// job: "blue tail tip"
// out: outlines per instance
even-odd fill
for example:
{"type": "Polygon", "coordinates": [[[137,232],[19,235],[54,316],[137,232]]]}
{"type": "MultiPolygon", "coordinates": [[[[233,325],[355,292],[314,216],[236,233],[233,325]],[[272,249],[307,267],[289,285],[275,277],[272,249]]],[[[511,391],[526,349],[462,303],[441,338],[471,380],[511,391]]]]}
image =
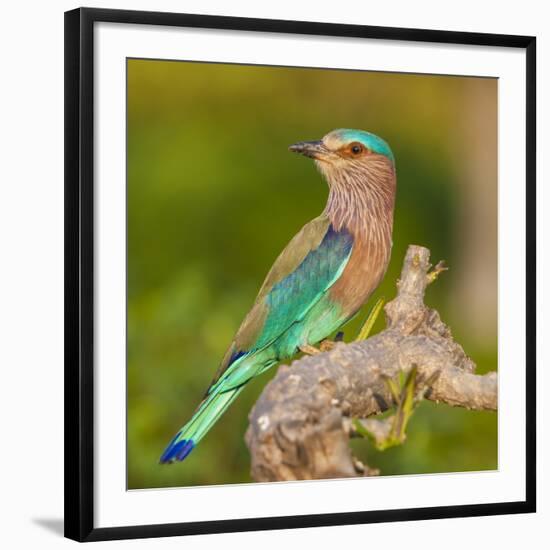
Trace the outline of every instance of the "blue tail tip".
{"type": "Polygon", "coordinates": [[[190,439],[183,439],[176,442],[177,436],[176,436],[169,445],[164,452],[160,459],[160,464],[167,464],[172,463],[175,461],[183,461],[191,452],[195,446],[195,443],[190,439]]]}

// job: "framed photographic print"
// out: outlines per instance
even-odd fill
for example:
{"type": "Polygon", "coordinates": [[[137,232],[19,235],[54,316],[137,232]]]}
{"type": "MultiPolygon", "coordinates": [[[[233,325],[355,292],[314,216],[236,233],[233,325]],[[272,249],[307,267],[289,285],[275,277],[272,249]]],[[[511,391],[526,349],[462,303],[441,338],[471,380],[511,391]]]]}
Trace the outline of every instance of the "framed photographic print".
{"type": "Polygon", "coordinates": [[[82,541],[533,512],[535,507],[535,37],[210,16],[81,8],[65,14],[66,340],[65,536],[82,541]]]}

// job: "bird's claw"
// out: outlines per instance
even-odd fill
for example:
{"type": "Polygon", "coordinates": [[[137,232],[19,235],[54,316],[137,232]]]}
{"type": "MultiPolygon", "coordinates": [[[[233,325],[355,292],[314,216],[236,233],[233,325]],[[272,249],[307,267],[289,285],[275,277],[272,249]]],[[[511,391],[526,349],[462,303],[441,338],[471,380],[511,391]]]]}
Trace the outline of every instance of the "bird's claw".
{"type": "Polygon", "coordinates": [[[328,339],[323,339],[319,344],[319,348],[312,345],[306,344],[299,346],[299,350],[303,353],[307,355],[314,355],[325,352],[331,351],[336,345],[337,341],[333,341],[328,339]]]}
{"type": "Polygon", "coordinates": [[[307,355],[315,355],[321,353],[321,350],[313,346],[308,344],[306,344],[299,346],[299,350],[303,353],[307,355]]]}
{"type": "Polygon", "coordinates": [[[325,339],[320,342],[319,346],[319,350],[323,352],[331,351],[335,347],[337,342],[327,339],[325,339]]]}

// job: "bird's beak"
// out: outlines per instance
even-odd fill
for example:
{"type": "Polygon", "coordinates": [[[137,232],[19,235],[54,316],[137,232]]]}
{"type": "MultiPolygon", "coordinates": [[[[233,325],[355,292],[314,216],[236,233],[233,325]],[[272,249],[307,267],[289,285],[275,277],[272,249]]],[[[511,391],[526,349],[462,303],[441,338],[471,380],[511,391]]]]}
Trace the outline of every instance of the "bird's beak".
{"type": "Polygon", "coordinates": [[[329,151],[324,145],[322,141],[304,141],[293,144],[288,149],[293,152],[298,153],[313,159],[322,160],[328,155],[329,151]]]}

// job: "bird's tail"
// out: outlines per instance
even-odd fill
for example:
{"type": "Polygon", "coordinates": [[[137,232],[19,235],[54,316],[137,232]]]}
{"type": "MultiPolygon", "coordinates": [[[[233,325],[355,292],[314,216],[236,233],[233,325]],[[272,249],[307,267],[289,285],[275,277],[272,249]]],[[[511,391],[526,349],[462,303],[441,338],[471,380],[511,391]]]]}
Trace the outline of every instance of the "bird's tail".
{"type": "Polygon", "coordinates": [[[183,427],[179,431],[169,444],[160,459],[161,464],[171,463],[177,461],[183,461],[214,424],[241,391],[244,386],[240,386],[224,392],[214,390],[211,395],[207,396],[188,423],[183,427]]]}

